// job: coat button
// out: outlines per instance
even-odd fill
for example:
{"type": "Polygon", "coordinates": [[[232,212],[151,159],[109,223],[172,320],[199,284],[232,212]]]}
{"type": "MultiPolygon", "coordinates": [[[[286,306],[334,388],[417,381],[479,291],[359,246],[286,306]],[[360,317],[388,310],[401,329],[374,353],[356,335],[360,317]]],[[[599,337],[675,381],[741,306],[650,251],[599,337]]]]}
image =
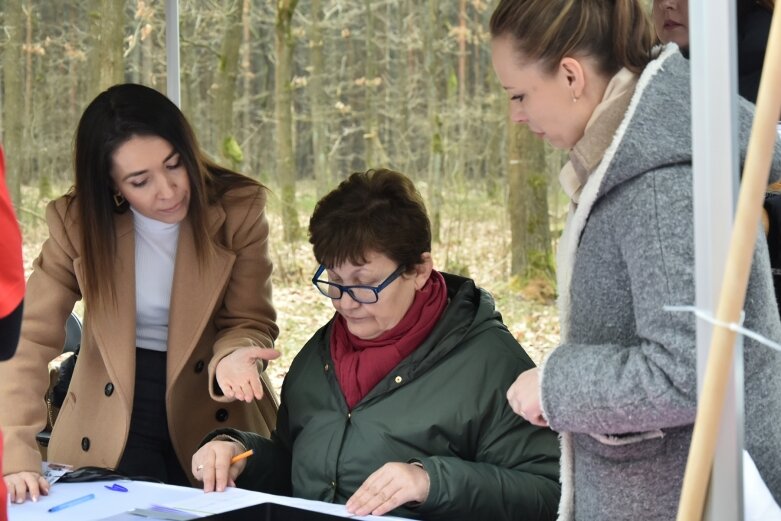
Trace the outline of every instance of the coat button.
{"type": "Polygon", "coordinates": [[[197,361],[194,368],[196,374],[197,373],[201,373],[203,370],[205,365],[203,361],[202,360],[198,360],[200,361],[197,361]]]}
{"type": "Polygon", "coordinates": [[[110,382],[105,385],[104,389],[104,393],[107,397],[112,395],[114,391],[114,387],[112,383],[111,384],[110,382]]]}
{"type": "Polygon", "coordinates": [[[394,380],[396,382],[394,383],[400,384],[402,381],[402,377],[400,376],[396,376],[394,380]]]}
{"type": "Polygon", "coordinates": [[[218,409],[215,416],[217,421],[221,422],[225,422],[228,418],[229,414],[227,410],[223,408],[219,409],[218,409]]]}
{"type": "Polygon", "coordinates": [[[329,365],[327,362],[324,366],[324,371],[326,371],[326,373],[329,369],[329,365]]]}
{"type": "Polygon", "coordinates": [[[81,446],[82,450],[86,452],[90,449],[90,441],[88,437],[83,437],[81,441],[81,446]]]}

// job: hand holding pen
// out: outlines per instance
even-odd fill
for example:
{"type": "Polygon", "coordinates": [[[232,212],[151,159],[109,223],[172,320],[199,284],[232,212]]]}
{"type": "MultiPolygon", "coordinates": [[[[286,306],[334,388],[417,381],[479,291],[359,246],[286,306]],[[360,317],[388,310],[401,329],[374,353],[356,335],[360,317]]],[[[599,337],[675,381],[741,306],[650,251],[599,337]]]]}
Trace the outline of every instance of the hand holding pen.
{"type": "Polygon", "coordinates": [[[253,450],[245,450],[245,447],[236,441],[230,440],[212,440],[199,449],[194,455],[192,461],[192,471],[195,478],[203,482],[203,488],[205,492],[222,491],[228,486],[235,486],[235,481],[244,469],[246,465],[246,459],[253,454],[253,450]]]}

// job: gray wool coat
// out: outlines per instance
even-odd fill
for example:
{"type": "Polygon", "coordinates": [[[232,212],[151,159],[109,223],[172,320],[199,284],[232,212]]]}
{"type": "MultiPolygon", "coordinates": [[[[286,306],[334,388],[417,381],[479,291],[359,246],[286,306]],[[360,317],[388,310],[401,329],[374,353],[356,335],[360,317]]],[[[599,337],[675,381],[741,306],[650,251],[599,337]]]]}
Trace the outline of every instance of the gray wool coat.
{"type": "MultiPolygon", "coordinates": [[[[695,318],[689,313],[664,311],[664,305],[695,305],[694,279],[692,157],[689,63],[670,45],[644,69],[623,120],[603,158],[584,186],[577,209],[570,217],[559,250],[559,279],[562,343],[548,357],[541,368],[541,404],[552,428],[562,434],[562,499],[559,519],[596,520],[674,520],[696,412],[696,369],[695,318]]],[[[747,338],[745,342],[745,444],[776,500],[781,502],[781,354],[747,338]]],[[[781,339],[781,328],[774,298],[766,243],[759,230],[745,305],[746,327],[777,342],[781,339]]],[[[740,142],[744,159],[753,106],[740,102],[740,142]]],[[[781,147],[777,141],[770,180],[781,177],[781,147]]]]}

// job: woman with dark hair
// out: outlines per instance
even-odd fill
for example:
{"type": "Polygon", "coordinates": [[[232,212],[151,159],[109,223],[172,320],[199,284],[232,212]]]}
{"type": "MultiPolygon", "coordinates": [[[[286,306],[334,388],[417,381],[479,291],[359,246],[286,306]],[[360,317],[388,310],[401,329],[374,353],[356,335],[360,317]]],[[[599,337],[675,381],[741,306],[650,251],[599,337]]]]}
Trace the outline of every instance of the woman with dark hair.
{"type": "Polygon", "coordinates": [[[449,520],[553,520],[559,495],[557,438],[550,430],[534,426],[515,415],[502,396],[518,372],[534,367],[531,360],[502,322],[491,296],[468,279],[433,270],[430,224],[422,199],[408,178],[387,169],[354,174],[318,202],[308,228],[318,266],[312,281],[323,296],[331,300],[337,314],[306,343],[295,359],[284,381],[277,427],[270,440],[252,433],[229,430],[214,431],[192,459],[192,470],[207,491],[223,490],[227,484],[298,497],[346,504],[347,510],[357,515],[393,513],[406,517],[449,520]],[[252,457],[230,465],[231,458],[250,447],[256,451],[252,457]]]}
{"type": "MultiPolygon", "coordinates": [[[[555,146],[569,151],[569,160],[559,178],[572,203],[559,248],[557,264],[561,342],[538,368],[521,373],[507,394],[513,409],[536,425],[547,425],[562,434],[562,519],[595,520],[675,519],[697,405],[697,370],[694,314],[667,311],[665,305],[694,305],[694,280],[691,109],[689,64],[673,45],[653,51],[652,25],[640,0],[500,0],[490,22],[494,70],[511,101],[511,118],[555,146]]],[[[745,337],[745,445],[777,501],[781,496],[781,354],[745,337]]],[[[781,323],[775,309],[766,241],[757,240],[745,304],[745,327],[768,338],[781,341],[781,323]]],[[[739,141],[744,158],[753,115],[753,104],[740,100],[739,141]]],[[[781,176],[781,146],[776,146],[771,178],[781,176]]]]}
{"type": "Polygon", "coordinates": [[[269,434],[275,423],[276,401],[261,373],[260,363],[279,355],[272,347],[278,333],[272,304],[265,189],[254,180],[210,163],[199,148],[191,127],[177,107],[161,93],[141,85],[125,84],[108,88],[90,103],[79,122],[75,143],[75,185],[69,193],[51,202],[46,212],[49,234],[29,279],[18,354],[12,361],[0,365],[0,421],[6,434],[4,473],[12,502],[47,493],[48,484],[41,476],[41,458],[34,436],[45,427],[47,413],[43,398],[49,382],[47,365],[63,348],[65,320],[78,299],[85,301],[84,329],[76,367],[48,445],[48,459],[62,464],[109,467],[129,476],[143,475],[179,485],[191,482],[187,463],[203,432],[225,424],[269,434]]]}

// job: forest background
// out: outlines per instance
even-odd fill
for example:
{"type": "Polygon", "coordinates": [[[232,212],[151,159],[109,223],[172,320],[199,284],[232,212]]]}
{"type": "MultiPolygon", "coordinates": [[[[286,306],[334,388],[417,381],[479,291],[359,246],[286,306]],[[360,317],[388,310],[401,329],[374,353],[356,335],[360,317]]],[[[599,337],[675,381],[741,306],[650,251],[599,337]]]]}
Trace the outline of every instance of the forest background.
{"type": "MultiPolygon", "coordinates": [[[[508,327],[537,363],[559,340],[555,307],[554,254],[567,206],[556,177],[565,157],[508,119],[508,99],[493,75],[487,26],[495,0],[265,0],[180,1],[181,105],[202,145],[215,160],[260,180],[271,189],[268,213],[271,225],[270,247],[275,267],[273,279],[280,334],[277,345],[284,356],[269,368],[277,386],[303,343],[334,314],[331,305],[309,282],[316,267],[305,232],[316,200],[353,172],[384,166],[411,176],[427,202],[434,234],[433,255],[437,269],[469,276],[492,293],[508,327]]],[[[43,213],[47,202],[65,192],[72,184],[72,146],[76,122],[88,102],[109,85],[127,81],[142,83],[166,92],[165,2],[148,0],[0,0],[2,61],[1,134],[7,157],[8,181],[22,227],[27,273],[47,234],[43,213]]]]}

